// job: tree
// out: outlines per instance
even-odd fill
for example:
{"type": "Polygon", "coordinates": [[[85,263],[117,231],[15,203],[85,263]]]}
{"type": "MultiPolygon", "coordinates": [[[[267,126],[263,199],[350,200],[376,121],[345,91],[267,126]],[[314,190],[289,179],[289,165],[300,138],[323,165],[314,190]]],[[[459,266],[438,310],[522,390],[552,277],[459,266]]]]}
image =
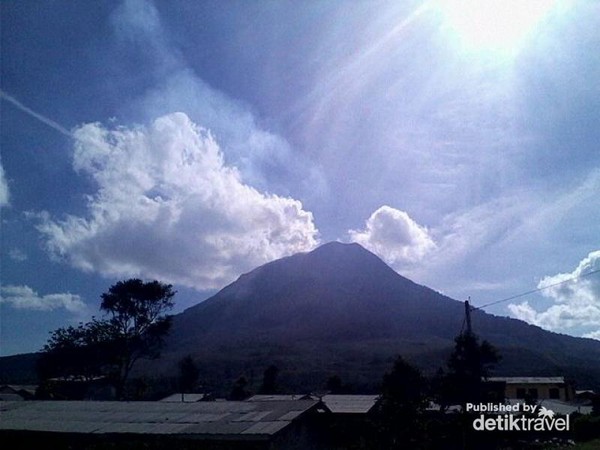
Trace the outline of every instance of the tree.
{"type": "Polygon", "coordinates": [[[455,337],[455,347],[448,361],[448,373],[442,383],[446,405],[458,403],[464,406],[468,403],[478,403],[486,400],[486,381],[493,366],[500,361],[500,356],[495,348],[485,340],[481,343],[474,333],[465,333],[455,337]]]}
{"type": "Polygon", "coordinates": [[[110,324],[104,321],[99,321],[94,318],[88,323],[81,323],[76,327],[70,326],[53,331],[48,341],[43,348],[37,366],[38,373],[42,379],[57,378],[70,378],[82,381],[90,381],[102,375],[110,363],[110,357],[112,350],[110,343],[112,332],[110,324]]]}
{"type": "Polygon", "coordinates": [[[383,444],[385,448],[417,448],[421,440],[422,417],[426,403],[426,380],[422,375],[420,371],[398,356],[391,372],[385,374],[382,383],[381,392],[382,392],[379,409],[382,432],[380,437],[384,440],[383,444]]]}
{"type": "Polygon", "coordinates": [[[250,392],[246,389],[248,385],[248,382],[245,376],[240,376],[233,385],[230,397],[231,400],[236,401],[244,400],[250,396],[250,392]]]}
{"type": "Polygon", "coordinates": [[[189,355],[182,359],[179,363],[179,383],[183,402],[183,394],[187,392],[188,393],[193,391],[197,384],[199,377],[199,370],[192,357],[189,355]]]}
{"type": "Polygon", "coordinates": [[[275,365],[271,365],[264,371],[262,384],[259,392],[262,394],[275,394],[277,391],[277,378],[279,370],[275,365]]]}
{"type": "Polygon", "coordinates": [[[126,281],[121,281],[110,287],[107,293],[102,294],[101,310],[109,316],[108,322],[112,325],[113,341],[115,345],[115,369],[112,374],[114,378],[118,397],[122,397],[125,383],[135,363],[142,357],[152,359],[158,358],[166,335],[171,327],[171,317],[164,314],[173,307],[173,298],[176,292],[172,290],[172,285],[163,284],[157,281],[145,282],[138,279],[131,279],[126,281]]]}
{"type": "Polygon", "coordinates": [[[100,308],[106,315],[101,321],[94,318],[91,322],[74,327],[60,328],[54,331],[44,348],[40,366],[40,374],[44,379],[56,372],[61,377],[71,376],[87,378],[101,376],[107,376],[115,387],[118,399],[123,397],[125,384],[134,365],[141,358],[157,358],[172,321],[165,313],[173,307],[173,297],[175,293],[170,285],[156,281],[144,282],[138,279],[117,282],[103,295],[100,308]]]}
{"type": "Polygon", "coordinates": [[[344,393],[343,392],[343,386],[342,381],[339,375],[333,375],[328,378],[326,385],[326,388],[329,393],[335,395],[344,393]]]}

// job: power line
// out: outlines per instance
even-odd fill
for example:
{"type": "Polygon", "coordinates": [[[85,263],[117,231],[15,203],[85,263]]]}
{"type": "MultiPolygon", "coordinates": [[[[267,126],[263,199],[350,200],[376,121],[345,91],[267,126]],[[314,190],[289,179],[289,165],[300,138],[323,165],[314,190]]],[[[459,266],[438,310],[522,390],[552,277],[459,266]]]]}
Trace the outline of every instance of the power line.
{"type": "Polygon", "coordinates": [[[580,275],[546,286],[515,295],[480,306],[470,308],[473,310],[477,309],[481,309],[504,302],[525,296],[551,288],[565,283],[574,281],[578,279],[582,278],[598,273],[600,273],[600,269],[598,269],[587,273],[580,275]]]}

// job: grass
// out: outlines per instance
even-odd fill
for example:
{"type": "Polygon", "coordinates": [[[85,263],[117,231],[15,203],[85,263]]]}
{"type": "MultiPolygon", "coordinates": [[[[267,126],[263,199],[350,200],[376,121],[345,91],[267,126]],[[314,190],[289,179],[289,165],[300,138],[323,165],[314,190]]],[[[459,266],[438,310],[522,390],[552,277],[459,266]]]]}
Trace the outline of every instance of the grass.
{"type": "Polygon", "coordinates": [[[547,450],[600,450],[600,439],[594,439],[594,440],[578,443],[572,446],[548,447],[547,450]]]}
{"type": "Polygon", "coordinates": [[[570,446],[571,450],[599,450],[600,448],[600,439],[594,439],[594,440],[581,443],[575,445],[575,446],[571,447],[570,446]]]}

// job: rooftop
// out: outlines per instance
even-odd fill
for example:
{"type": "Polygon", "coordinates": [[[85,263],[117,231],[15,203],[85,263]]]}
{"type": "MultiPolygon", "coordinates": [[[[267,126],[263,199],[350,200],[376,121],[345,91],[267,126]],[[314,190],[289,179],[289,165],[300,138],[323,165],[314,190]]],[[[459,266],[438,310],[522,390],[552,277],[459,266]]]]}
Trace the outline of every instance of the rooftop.
{"type": "Polygon", "coordinates": [[[496,382],[505,382],[508,384],[564,384],[565,382],[564,377],[490,377],[487,381],[496,382]]]}
{"type": "MultiPolygon", "coordinates": [[[[338,395],[328,394],[320,397],[321,401],[330,412],[338,414],[363,414],[369,412],[375,405],[379,398],[379,395],[338,395]]],[[[277,394],[275,395],[255,395],[246,400],[250,402],[262,402],[288,400],[295,400],[318,399],[319,396],[308,394],[305,395],[277,394]]]]}
{"type": "Polygon", "coordinates": [[[245,401],[255,402],[262,401],[286,401],[307,400],[311,400],[317,399],[309,394],[257,394],[259,395],[253,395],[245,401]]]}
{"type": "Polygon", "coordinates": [[[239,437],[267,437],[275,434],[287,426],[294,420],[317,405],[318,401],[306,400],[292,401],[248,402],[136,402],[52,401],[0,402],[0,430],[20,430],[71,433],[91,433],[95,434],[122,433],[197,435],[235,435],[239,437]]]}
{"type": "Polygon", "coordinates": [[[204,400],[206,398],[206,394],[202,393],[175,393],[159,400],[162,402],[196,402],[204,400]]]}
{"type": "Polygon", "coordinates": [[[349,414],[357,414],[369,412],[375,405],[379,398],[379,395],[326,395],[322,397],[322,401],[325,405],[332,413],[349,414]]]}

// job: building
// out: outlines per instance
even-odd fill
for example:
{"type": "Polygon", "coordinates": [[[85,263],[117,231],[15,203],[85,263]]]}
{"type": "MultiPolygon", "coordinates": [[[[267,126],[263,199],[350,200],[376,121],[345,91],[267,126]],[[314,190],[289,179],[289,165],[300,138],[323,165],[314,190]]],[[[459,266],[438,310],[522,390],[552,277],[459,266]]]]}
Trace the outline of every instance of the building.
{"type": "Polygon", "coordinates": [[[321,396],[321,402],[331,414],[323,414],[319,423],[320,433],[324,438],[327,448],[342,449],[368,449],[372,448],[377,436],[376,418],[377,406],[380,396],[376,395],[328,395],[321,396]]]}
{"type": "Polygon", "coordinates": [[[10,385],[7,384],[0,386],[0,401],[15,401],[30,400],[34,398],[36,392],[37,386],[31,385],[10,385]]]}
{"type": "Polygon", "coordinates": [[[487,380],[496,383],[504,383],[504,391],[505,397],[509,399],[554,400],[559,400],[565,402],[574,400],[574,392],[573,388],[569,383],[565,382],[564,377],[492,377],[487,380]]]}
{"type": "Polygon", "coordinates": [[[374,416],[380,395],[335,395],[329,394],[321,396],[311,395],[287,395],[258,395],[248,398],[247,402],[265,402],[287,400],[298,401],[309,398],[318,399],[322,408],[321,413],[312,424],[314,432],[319,436],[319,442],[327,449],[367,449],[372,448],[372,444],[376,439],[377,429],[374,416]]]}
{"type": "Polygon", "coordinates": [[[159,401],[164,402],[191,402],[206,401],[212,398],[210,395],[202,393],[176,393],[168,396],[159,400],[159,401]]]}
{"type": "Polygon", "coordinates": [[[319,449],[319,439],[310,423],[321,413],[325,413],[318,401],[310,400],[247,402],[140,402],[90,401],[50,401],[0,402],[0,439],[5,442],[20,442],[23,448],[76,448],[80,449],[99,448],[110,444],[110,448],[185,449],[198,448],[214,450],[263,450],[280,449],[284,450],[319,449]]]}
{"type": "Polygon", "coordinates": [[[371,413],[379,400],[380,396],[378,395],[333,395],[329,394],[323,396],[321,399],[324,405],[330,410],[332,414],[355,415],[362,415],[371,413]]]}
{"type": "Polygon", "coordinates": [[[358,415],[370,413],[377,403],[380,397],[379,395],[337,395],[329,394],[318,396],[311,394],[263,394],[250,397],[245,401],[252,402],[283,401],[308,400],[320,400],[327,410],[333,414],[358,414],[358,415]]]}
{"type": "Polygon", "coordinates": [[[258,394],[250,397],[245,400],[250,402],[277,401],[284,401],[307,400],[318,400],[317,396],[313,396],[310,394],[258,394]]]}

